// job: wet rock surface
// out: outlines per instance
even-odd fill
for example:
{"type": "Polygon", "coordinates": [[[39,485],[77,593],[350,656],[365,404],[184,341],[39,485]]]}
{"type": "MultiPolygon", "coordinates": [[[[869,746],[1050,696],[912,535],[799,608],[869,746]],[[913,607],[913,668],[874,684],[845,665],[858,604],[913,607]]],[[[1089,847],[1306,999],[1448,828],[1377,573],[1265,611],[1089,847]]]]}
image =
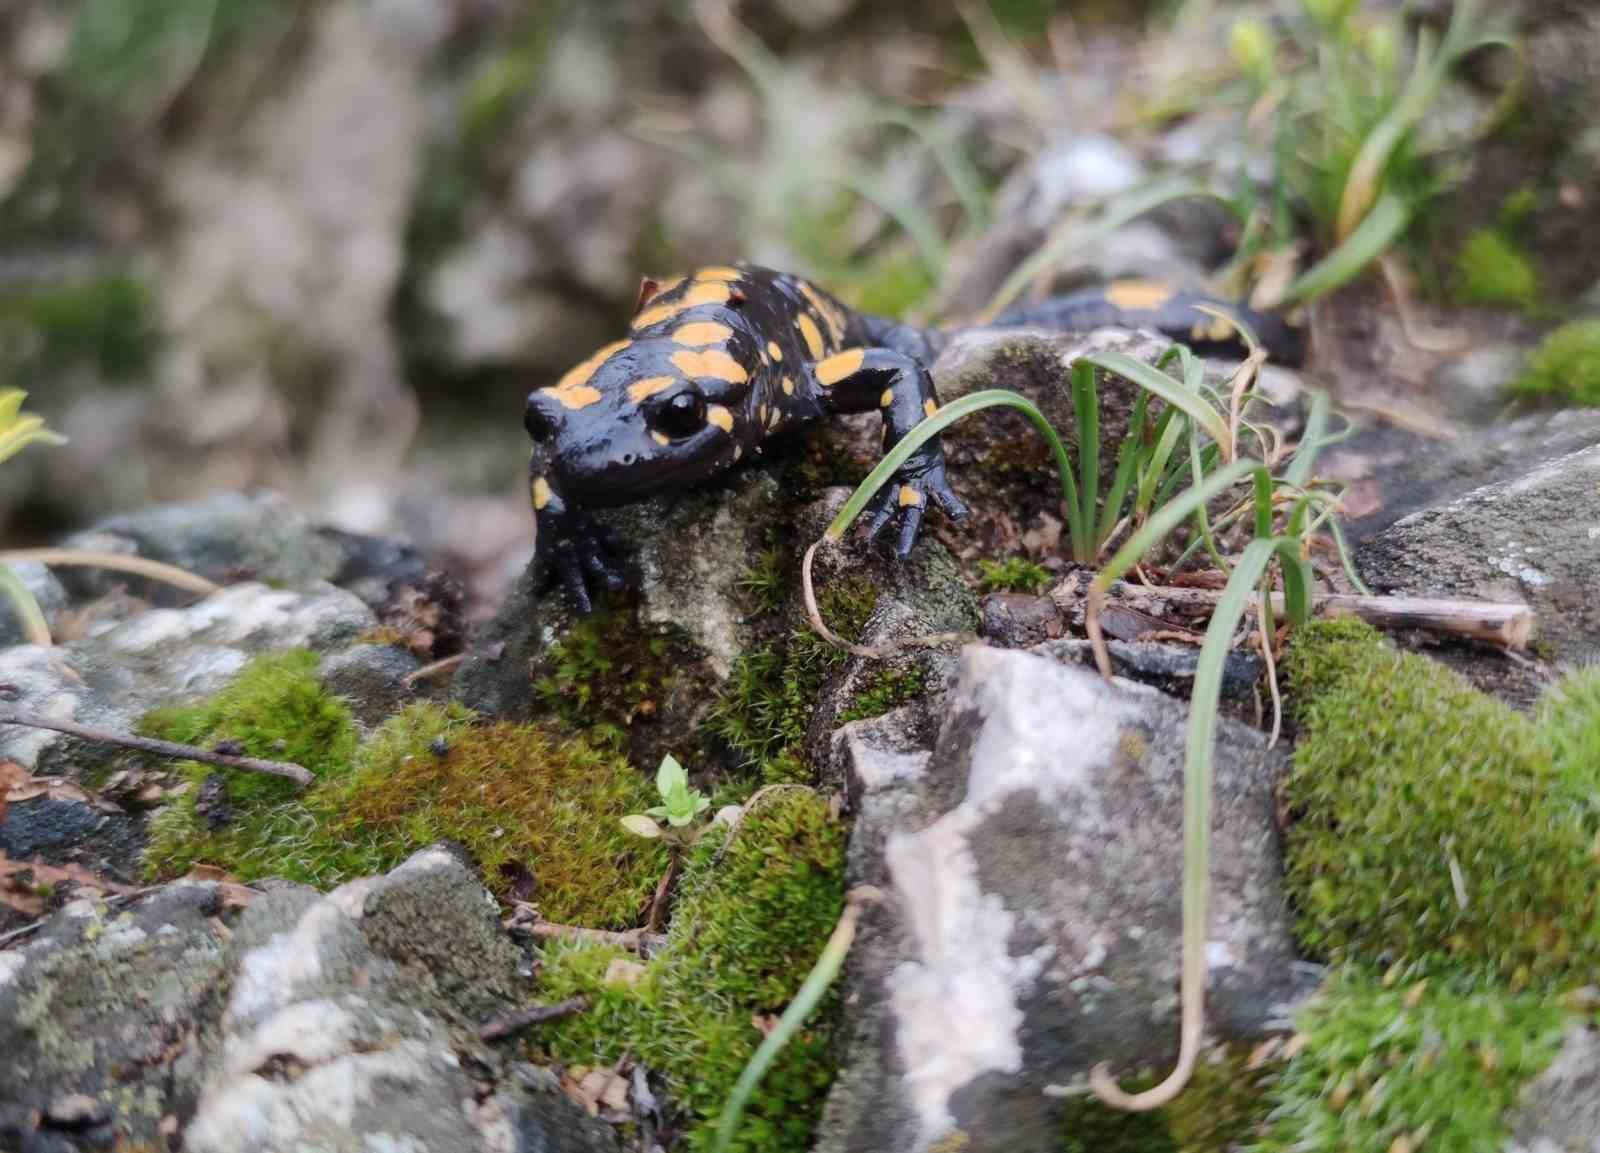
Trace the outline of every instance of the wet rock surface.
{"type": "MultiPolygon", "coordinates": [[[[965,1148],[1053,1149],[1055,1129],[1045,1086],[1072,1082],[1101,1060],[1122,1067],[1170,1060],[1176,1051],[1183,707],[1163,696],[1034,655],[968,646],[931,753],[906,711],[845,728],[838,737],[856,809],[850,879],[889,890],[892,902],[870,914],[850,970],[850,995],[866,1007],[854,1022],[818,1147],[827,1150],[927,1149],[957,1133],[965,1148]]],[[[1296,963],[1278,873],[1272,796],[1280,761],[1258,733],[1224,721],[1219,731],[1209,958],[1213,1030],[1225,1037],[1245,1038],[1282,1025],[1282,1013],[1317,980],[1296,963]]]]}

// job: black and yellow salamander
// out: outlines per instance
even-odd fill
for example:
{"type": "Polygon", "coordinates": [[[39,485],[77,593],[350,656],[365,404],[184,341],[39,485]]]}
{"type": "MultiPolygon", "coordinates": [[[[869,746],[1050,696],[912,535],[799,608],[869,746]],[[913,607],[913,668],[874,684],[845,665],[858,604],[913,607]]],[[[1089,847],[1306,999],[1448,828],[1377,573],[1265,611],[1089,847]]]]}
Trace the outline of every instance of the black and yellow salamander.
{"type": "MultiPolygon", "coordinates": [[[[669,283],[645,282],[628,337],[604,346],[552,384],[530,393],[524,420],[533,442],[529,483],[536,517],[536,544],[581,612],[590,611],[590,581],[616,589],[624,583],[612,549],[588,509],[624,504],[711,477],[748,458],[759,457],[769,437],[833,414],[881,410],[885,451],[939,407],[929,367],[951,332],[917,328],[854,311],[799,277],[749,265],[705,267],[669,283]]],[[[1219,302],[1147,282],[1120,282],[1004,312],[992,325],[1074,331],[1112,325],[1152,329],[1203,350],[1226,341],[1227,326],[1195,306],[1219,302]]],[[[867,521],[870,536],[898,515],[898,552],[908,554],[930,503],[956,519],[967,511],[946,481],[943,453],[935,437],[913,454],[881,494],[867,521]]],[[[1276,360],[1298,360],[1296,334],[1281,319],[1222,304],[1251,325],[1276,360]]]]}

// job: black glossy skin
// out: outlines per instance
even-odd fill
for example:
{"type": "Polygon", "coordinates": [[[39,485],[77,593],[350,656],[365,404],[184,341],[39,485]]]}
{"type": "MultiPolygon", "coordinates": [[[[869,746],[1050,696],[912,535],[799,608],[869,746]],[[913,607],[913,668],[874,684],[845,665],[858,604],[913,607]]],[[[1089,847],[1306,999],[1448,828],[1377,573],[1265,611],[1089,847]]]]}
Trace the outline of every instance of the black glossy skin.
{"type": "MultiPolygon", "coordinates": [[[[708,267],[643,295],[628,338],[605,347],[552,386],[535,390],[528,398],[525,422],[534,441],[529,485],[536,512],[537,545],[580,610],[589,612],[591,580],[615,589],[623,584],[613,542],[607,541],[587,509],[624,504],[714,476],[746,458],[759,457],[770,436],[836,413],[882,411],[886,451],[939,405],[929,368],[944,335],[857,313],[797,277],[750,265],[708,267]]],[[[1205,298],[1165,293],[1153,286],[1123,287],[1122,302],[1154,306],[1132,309],[1111,303],[1116,285],[1003,314],[996,324],[1071,330],[1114,324],[1155,329],[1179,339],[1204,344],[1214,320],[1191,307],[1205,298]]],[[[898,552],[908,554],[930,503],[957,519],[967,512],[946,481],[942,451],[936,438],[918,449],[881,493],[867,521],[870,536],[898,515],[898,552]]],[[[1275,319],[1247,314],[1264,341],[1289,354],[1275,319]]]]}

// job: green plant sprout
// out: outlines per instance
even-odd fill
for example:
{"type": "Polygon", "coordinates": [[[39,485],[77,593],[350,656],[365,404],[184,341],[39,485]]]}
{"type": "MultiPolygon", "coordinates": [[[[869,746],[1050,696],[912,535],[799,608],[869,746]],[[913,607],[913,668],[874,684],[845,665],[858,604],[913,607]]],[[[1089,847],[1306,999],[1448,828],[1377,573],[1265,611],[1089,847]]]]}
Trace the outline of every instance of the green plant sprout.
{"type": "Polygon", "coordinates": [[[709,808],[710,798],[689,785],[687,773],[677,760],[668,753],[660,763],[656,780],[657,791],[663,803],[648,809],[642,814],[630,814],[620,819],[627,831],[648,839],[678,836],[674,831],[684,829],[709,808]],[[666,821],[667,828],[663,829],[660,821],[666,821]]]}
{"type": "MultiPolygon", "coordinates": [[[[32,444],[51,446],[66,443],[65,438],[47,428],[43,417],[22,411],[22,405],[28,394],[19,389],[0,389],[0,463],[7,461],[32,444]]],[[[0,563],[0,592],[10,603],[21,621],[28,643],[46,646],[52,644],[49,628],[39,604],[12,568],[0,563]]]]}

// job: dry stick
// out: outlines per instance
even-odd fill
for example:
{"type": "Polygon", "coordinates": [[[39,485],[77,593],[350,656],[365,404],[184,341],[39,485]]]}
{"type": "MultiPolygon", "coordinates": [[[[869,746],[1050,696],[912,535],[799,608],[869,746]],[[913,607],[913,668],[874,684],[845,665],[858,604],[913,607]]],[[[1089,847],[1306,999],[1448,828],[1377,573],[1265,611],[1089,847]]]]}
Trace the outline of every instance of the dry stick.
{"type": "Polygon", "coordinates": [[[56,731],[93,742],[110,744],[181,760],[190,760],[285,778],[303,788],[314,782],[314,774],[299,764],[228,755],[195,746],[116,733],[55,719],[9,710],[0,710],[0,726],[13,725],[56,731]]]}
{"type": "Polygon", "coordinates": [[[51,566],[92,567],[138,575],[202,595],[208,595],[219,590],[222,586],[177,567],[140,557],[89,550],[41,548],[0,551],[0,563],[30,561],[51,566]]]}
{"type": "Polygon", "coordinates": [[[488,1021],[478,1030],[481,1041],[489,1042],[502,1039],[531,1026],[570,1016],[584,1011],[590,1006],[587,997],[578,996],[557,1003],[536,1005],[488,1021]]]}
{"type": "Polygon", "coordinates": [[[402,684],[409,689],[417,683],[453,671],[463,663],[467,655],[465,652],[434,661],[415,670],[402,678],[402,684]]]}
{"type": "Polygon", "coordinates": [[[664,946],[667,939],[665,934],[651,932],[638,928],[622,932],[599,930],[544,921],[538,921],[528,925],[513,925],[510,931],[529,935],[537,940],[569,940],[585,943],[606,945],[644,954],[648,954],[664,946]]]}
{"type": "MultiPolygon", "coordinates": [[[[1525,604],[1466,600],[1326,594],[1313,597],[1313,612],[1333,616],[1355,616],[1382,630],[1417,629],[1482,641],[1513,650],[1525,649],[1530,640],[1535,615],[1525,604]]],[[[1171,586],[1141,586],[1118,581],[1111,591],[1111,599],[1148,612],[1165,607],[1187,607],[1199,610],[1211,610],[1223,595],[1220,590],[1171,586]]],[[[1272,594],[1273,611],[1281,613],[1285,603],[1282,593],[1272,594]]],[[[1065,609],[1073,608],[1072,601],[1056,597],[1056,604],[1065,609]]],[[[1251,594],[1250,607],[1259,606],[1260,594],[1251,594]]]]}

